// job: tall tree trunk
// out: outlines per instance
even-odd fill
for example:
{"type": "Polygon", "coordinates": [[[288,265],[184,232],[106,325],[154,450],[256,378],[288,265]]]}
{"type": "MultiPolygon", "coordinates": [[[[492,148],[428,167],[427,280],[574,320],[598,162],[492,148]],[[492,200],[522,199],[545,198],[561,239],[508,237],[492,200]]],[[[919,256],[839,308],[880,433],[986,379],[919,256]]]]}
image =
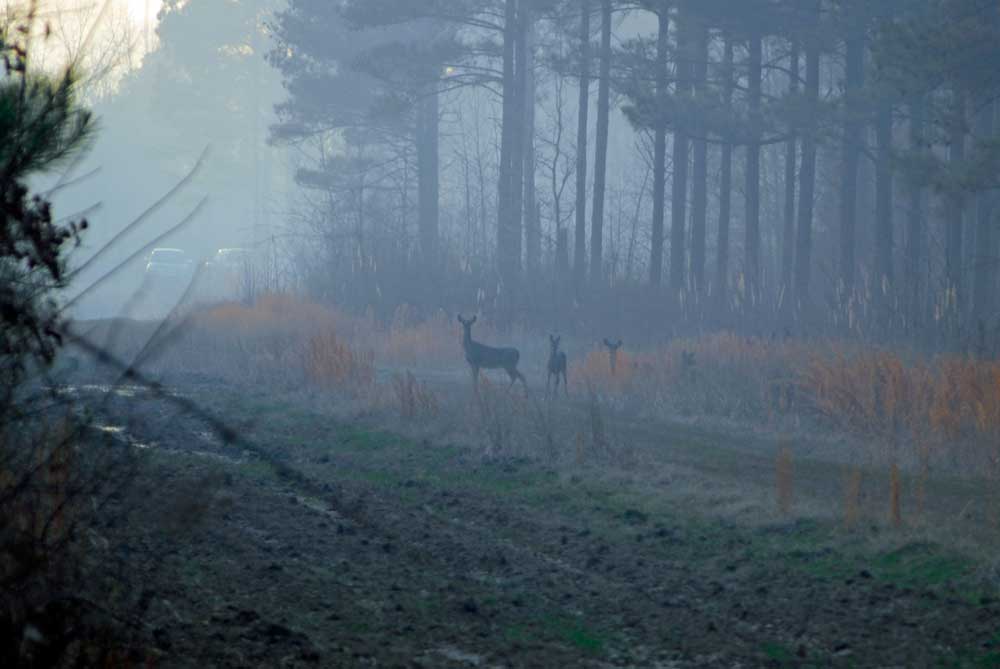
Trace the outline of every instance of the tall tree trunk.
{"type": "MultiPolygon", "coordinates": [[[[785,305],[791,305],[793,301],[793,289],[796,201],[796,177],[798,154],[798,138],[793,134],[786,145],[785,166],[785,177],[784,220],[782,240],[782,260],[781,264],[783,301],[785,305]]],[[[793,41],[790,54],[790,72],[788,94],[793,97],[797,92],[799,81],[799,47],[797,42],[793,41]]]]}
{"type": "Polygon", "coordinates": [[[609,129],[610,92],[611,44],[612,13],[611,0],[601,0],[602,28],[599,75],[597,131],[595,155],[595,167],[592,216],[590,272],[593,285],[600,285],[603,281],[603,232],[609,129]]]}
{"type": "Polygon", "coordinates": [[[516,0],[516,6],[514,33],[515,43],[515,61],[513,91],[514,97],[511,113],[513,128],[511,139],[511,189],[512,251],[515,282],[508,293],[508,297],[519,290],[524,244],[524,181],[525,117],[524,112],[526,93],[526,23],[523,19],[526,0],[516,0]]]}
{"type": "Polygon", "coordinates": [[[587,150],[590,73],[590,0],[581,0],[580,45],[580,68],[576,169],[576,213],[574,264],[574,286],[577,296],[580,296],[586,275],[586,194],[587,172],[587,150]]]}
{"type": "MultiPolygon", "coordinates": [[[[926,187],[918,177],[912,177],[908,183],[909,206],[906,245],[906,266],[905,283],[907,287],[908,314],[912,325],[919,327],[921,318],[923,295],[923,287],[926,281],[923,266],[925,255],[926,225],[925,221],[926,201],[926,187]]],[[[922,98],[910,104],[910,150],[921,155],[925,152],[924,126],[925,102],[922,98]]]]}
{"type": "MultiPolygon", "coordinates": [[[[993,217],[996,201],[996,193],[990,189],[977,194],[977,216],[975,242],[976,252],[974,260],[973,283],[973,313],[978,320],[984,320],[990,317],[993,312],[995,303],[994,290],[996,271],[997,237],[994,231],[993,217]]],[[[977,135],[980,140],[988,140],[995,139],[995,121],[996,105],[994,101],[987,102],[977,115],[977,135]]]]}
{"type": "Polygon", "coordinates": [[[820,57],[819,46],[816,40],[810,40],[806,50],[806,73],[805,94],[810,108],[802,141],[802,163],[800,173],[799,209],[795,259],[796,302],[800,308],[808,304],[811,279],[812,259],[812,244],[817,148],[817,119],[819,101],[820,57]]]}
{"type": "Polygon", "coordinates": [[[762,88],[762,36],[756,32],[749,39],[748,101],[750,120],[750,136],[747,147],[745,198],[745,265],[744,269],[747,289],[753,300],[759,297],[760,265],[760,161],[761,151],[760,140],[762,88]]]}
{"type": "Polygon", "coordinates": [[[439,154],[440,137],[439,110],[439,93],[435,83],[420,102],[417,111],[417,139],[416,143],[418,168],[418,227],[422,258],[425,268],[434,268],[437,260],[439,217],[439,192],[440,167],[439,154]]]}
{"type": "Polygon", "coordinates": [[[662,279],[663,245],[664,239],[665,183],[666,132],[665,115],[668,83],[667,61],[669,48],[668,38],[669,32],[669,18],[665,8],[658,13],[658,26],[656,74],[657,111],[654,122],[654,163],[653,208],[650,269],[650,284],[658,287],[662,279]]]}
{"type": "Polygon", "coordinates": [[[876,143],[877,147],[876,170],[875,271],[876,284],[875,293],[878,299],[884,302],[891,298],[894,279],[893,264],[893,223],[892,214],[893,180],[891,161],[893,123],[891,103],[883,102],[879,106],[876,119],[876,143]]]}
{"type": "MultiPolygon", "coordinates": [[[[683,128],[675,126],[673,137],[673,168],[672,199],[670,285],[673,296],[678,297],[685,287],[685,256],[687,197],[689,162],[689,139],[683,128]]],[[[679,12],[677,16],[677,41],[678,49],[676,94],[681,97],[690,95],[691,73],[691,17],[679,12]]]]}
{"type": "Polygon", "coordinates": [[[854,34],[846,41],[846,119],[843,130],[840,211],[840,277],[845,299],[850,299],[854,291],[856,267],[856,241],[858,173],[862,144],[862,125],[859,108],[859,98],[864,81],[864,39],[862,34],[854,34]]]}
{"type": "MultiPolygon", "coordinates": [[[[706,134],[707,130],[704,123],[699,123],[693,146],[692,240],[691,257],[691,274],[693,290],[700,295],[705,289],[705,272],[707,212],[707,179],[708,145],[706,134]]],[[[694,61],[692,65],[695,97],[703,101],[706,95],[709,37],[707,24],[699,20],[693,27],[693,51],[694,61]]]]}
{"type": "Polygon", "coordinates": [[[534,69],[535,24],[529,10],[525,8],[522,13],[524,41],[524,105],[524,195],[526,258],[528,277],[538,278],[541,254],[541,238],[540,219],[538,211],[536,184],[535,180],[537,161],[535,146],[535,127],[536,83],[534,69]]]}
{"type": "MultiPolygon", "coordinates": [[[[948,309],[952,316],[957,317],[963,313],[965,304],[962,276],[962,258],[966,197],[957,187],[949,196],[950,203],[945,221],[946,227],[945,271],[948,309]]],[[[955,90],[950,132],[949,161],[954,169],[960,169],[965,159],[965,121],[967,110],[966,92],[955,90]]]]}
{"type": "Polygon", "coordinates": [[[517,0],[505,0],[505,25],[503,37],[503,99],[500,160],[498,186],[498,227],[497,264],[505,298],[509,295],[516,281],[518,260],[517,251],[519,232],[513,209],[514,173],[514,156],[517,152],[515,147],[517,135],[514,127],[519,121],[519,108],[517,104],[517,81],[515,63],[517,36],[517,0]]]}
{"type": "Polygon", "coordinates": [[[557,228],[556,237],[555,261],[557,277],[560,279],[560,286],[565,281],[568,275],[569,268],[568,247],[568,229],[561,226],[557,228]]]}
{"type": "MultiPolygon", "coordinates": [[[[732,183],[732,163],[733,145],[731,136],[723,138],[721,150],[719,209],[719,218],[717,236],[717,246],[715,292],[718,305],[721,310],[726,308],[728,298],[729,260],[732,183]]],[[[731,108],[734,88],[733,72],[734,56],[734,47],[731,39],[727,34],[725,38],[723,67],[724,73],[724,105],[727,110],[731,108]]]]}

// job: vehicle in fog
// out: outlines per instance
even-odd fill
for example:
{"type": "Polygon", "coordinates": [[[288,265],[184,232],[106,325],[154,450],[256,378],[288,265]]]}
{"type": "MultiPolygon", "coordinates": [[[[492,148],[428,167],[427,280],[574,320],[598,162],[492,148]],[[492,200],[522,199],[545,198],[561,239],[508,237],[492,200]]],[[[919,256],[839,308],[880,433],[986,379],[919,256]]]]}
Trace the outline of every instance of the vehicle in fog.
{"type": "Polygon", "coordinates": [[[194,268],[194,263],[184,250],[173,248],[155,248],[148,257],[144,275],[148,281],[176,281],[189,279],[194,268]]]}

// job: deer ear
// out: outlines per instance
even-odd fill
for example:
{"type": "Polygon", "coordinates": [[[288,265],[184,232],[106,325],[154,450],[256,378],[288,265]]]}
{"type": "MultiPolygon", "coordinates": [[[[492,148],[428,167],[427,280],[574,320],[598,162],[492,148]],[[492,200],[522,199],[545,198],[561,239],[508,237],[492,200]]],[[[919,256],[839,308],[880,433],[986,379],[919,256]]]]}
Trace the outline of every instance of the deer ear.
{"type": "Polygon", "coordinates": [[[620,338],[617,342],[616,347],[620,348],[622,346],[623,342],[620,338]]]}
{"type": "Polygon", "coordinates": [[[469,324],[475,324],[477,321],[478,316],[474,316],[469,320],[469,324]]]}

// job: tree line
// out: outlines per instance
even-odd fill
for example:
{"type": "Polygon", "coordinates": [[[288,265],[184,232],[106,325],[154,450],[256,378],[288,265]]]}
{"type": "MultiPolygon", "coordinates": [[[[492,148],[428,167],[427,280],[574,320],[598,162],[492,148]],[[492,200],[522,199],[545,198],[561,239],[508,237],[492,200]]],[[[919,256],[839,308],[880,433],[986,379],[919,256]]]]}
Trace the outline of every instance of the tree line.
{"type": "Polygon", "coordinates": [[[296,179],[312,193],[303,212],[322,241],[309,249],[318,261],[312,289],[360,304],[394,300],[441,305],[475,294],[504,320],[530,320],[533,313],[635,300],[661,317],[702,327],[770,327],[955,341],[996,324],[998,272],[996,95],[1000,62],[1000,7],[983,0],[498,0],[293,0],[272,21],[270,63],[281,72],[287,93],[270,138],[302,148],[296,179]]]}

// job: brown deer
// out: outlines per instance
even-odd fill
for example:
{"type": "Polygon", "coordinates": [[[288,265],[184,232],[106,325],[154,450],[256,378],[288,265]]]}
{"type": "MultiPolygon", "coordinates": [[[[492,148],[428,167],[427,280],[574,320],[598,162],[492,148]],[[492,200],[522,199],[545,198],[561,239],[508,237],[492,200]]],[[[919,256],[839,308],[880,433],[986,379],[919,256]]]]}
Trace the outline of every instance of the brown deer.
{"type": "Polygon", "coordinates": [[[462,325],[464,330],[462,343],[466,360],[470,366],[475,387],[478,391],[478,381],[480,369],[505,369],[511,380],[510,389],[519,378],[527,389],[526,379],[517,369],[520,355],[518,350],[514,348],[494,348],[472,340],[471,330],[477,319],[476,315],[466,321],[459,313],[458,320],[462,325]]]}
{"type": "Polygon", "coordinates": [[[549,385],[553,376],[555,376],[555,393],[558,394],[558,388],[561,375],[564,388],[564,394],[568,394],[567,363],[567,357],[565,353],[558,350],[562,337],[550,335],[550,354],[547,366],[548,373],[546,387],[547,394],[549,391],[549,385]]]}
{"type": "Polygon", "coordinates": [[[609,365],[612,376],[616,375],[618,352],[623,344],[622,340],[620,339],[615,342],[611,342],[608,338],[604,338],[603,343],[608,350],[609,358],[609,365]]]}

